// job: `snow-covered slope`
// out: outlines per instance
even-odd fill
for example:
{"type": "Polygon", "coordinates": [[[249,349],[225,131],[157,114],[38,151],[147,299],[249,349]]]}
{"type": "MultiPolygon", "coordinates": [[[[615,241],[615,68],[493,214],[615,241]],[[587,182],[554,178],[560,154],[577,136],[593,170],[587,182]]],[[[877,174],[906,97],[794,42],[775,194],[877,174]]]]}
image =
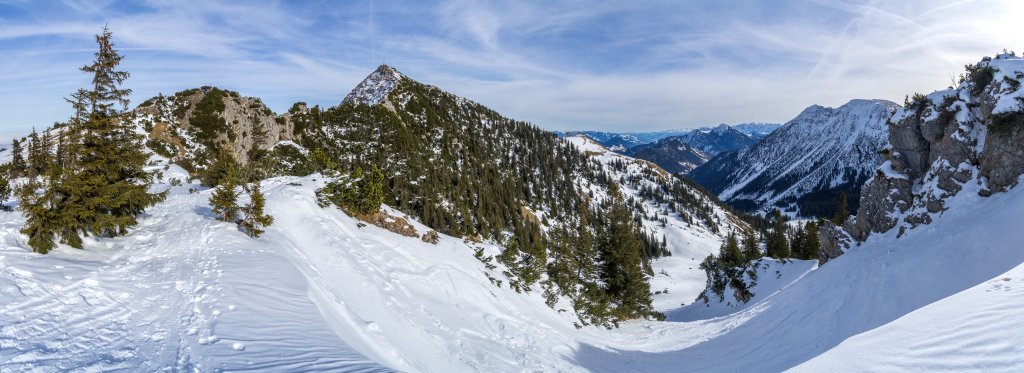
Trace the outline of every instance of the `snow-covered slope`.
{"type": "MultiPolygon", "coordinates": [[[[1020,366],[1020,329],[1009,324],[1020,310],[1015,301],[997,306],[1019,283],[1017,272],[1005,273],[1024,263],[1024,254],[1015,244],[1024,240],[1016,218],[1024,214],[1024,188],[986,198],[962,192],[931,225],[918,227],[897,238],[896,232],[881,234],[791,284],[757,294],[763,299],[727,316],[682,322],[630,321],[618,329],[572,328],[572,316],[547,307],[538,293],[521,294],[489,283],[487,274],[501,279],[500,269],[489,271],[472,255],[477,245],[445,236],[437,246],[360,224],[335,209],[319,209],[313,192],[324,180],[313,176],[276,178],[266,181],[269,211],[277,221],[261,239],[249,239],[231,224],[214,221],[205,203],[210,190],[188,193],[196,185],[175,186],[169,199],[148,212],[139,228],[123,238],[90,240],[83,251],[63,248],[45,256],[29,253],[18,230],[22,218],[13,212],[0,213],[0,362],[6,371],[195,369],[200,370],[355,370],[460,371],[581,370],[604,371],[779,371],[810,361],[809,369],[843,369],[844,350],[876,356],[859,362],[866,370],[885,369],[894,361],[914,370],[971,368],[1008,371],[1020,366]],[[930,348],[908,356],[897,353],[935,341],[941,336],[961,336],[948,341],[971,349],[930,348]],[[1004,323],[1002,328],[937,321],[949,310],[962,320],[989,320],[1004,323]],[[988,365],[966,365],[977,351],[985,351],[988,365]],[[932,331],[908,330],[920,324],[939,329],[932,331]],[[885,332],[886,344],[862,343],[880,338],[885,332]]],[[[684,261],[685,246],[669,259],[684,261]]],[[[654,282],[680,280],[676,276],[655,278],[654,282]]],[[[180,177],[180,170],[172,166],[167,176],[180,177]]],[[[490,254],[498,248],[480,244],[490,254]]],[[[658,268],[672,267],[658,260],[658,268]]]]}
{"type": "MultiPolygon", "coordinates": [[[[246,237],[233,224],[215,221],[206,202],[211,191],[189,192],[198,185],[173,186],[168,200],[147,211],[139,227],[126,237],[87,241],[85,251],[62,247],[48,255],[31,253],[18,231],[24,219],[16,212],[0,212],[0,366],[4,371],[123,370],[139,371],[172,370],[371,371],[397,369],[408,371],[499,371],[518,367],[530,370],[566,369],[563,356],[570,351],[548,348],[572,341],[573,319],[546,306],[538,293],[523,295],[489,282],[486,273],[503,280],[500,270],[488,270],[473,255],[478,246],[493,256],[499,248],[443,236],[437,246],[360,223],[333,208],[319,208],[314,191],[326,182],[316,175],[308,177],[285,177],[266,180],[267,208],[276,221],[259,240],[246,237]]],[[[170,165],[165,177],[185,178],[184,170],[170,165]]],[[[429,230],[416,223],[420,232],[429,230]]]]}
{"type": "Polygon", "coordinates": [[[862,184],[871,177],[880,163],[878,152],[886,143],[887,135],[886,121],[898,105],[882,100],[853,100],[838,108],[828,108],[815,105],[806,109],[798,116],[751,147],[734,152],[722,154],[688,174],[695,180],[715,192],[724,200],[745,209],[764,210],[778,206],[806,214],[821,214],[819,210],[828,210],[834,206],[839,190],[847,192],[853,201],[862,184]]]}
{"type": "Polygon", "coordinates": [[[679,345],[653,353],[649,350],[609,351],[596,348],[586,351],[576,360],[597,371],[625,371],[682,369],[697,371],[778,371],[794,367],[838,346],[841,350],[822,356],[822,361],[810,366],[809,371],[858,369],[841,364],[856,357],[877,354],[878,358],[865,358],[865,370],[900,370],[898,366],[885,365],[886,361],[898,363],[899,352],[921,347],[902,360],[909,371],[975,369],[1013,372],[1023,361],[1017,347],[1007,348],[1008,344],[1021,345],[1020,327],[998,329],[982,326],[985,320],[1019,320],[1018,307],[1012,303],[1002,307],[991,306],[998,298],[982,301],[977,298],[986,290],[999,291],[1015,287],[1015,274],[1006,272],[1024,263],[1024,254],[1018,243],[1024,241],[1017,217],[1024,213],[1024,187],[1009,192],[985,198],[973,193],[962,193],[952,200],[950,209],[930,225],[909,230],[900,238],[897,232],[874,235],[861,245],[759,303],[723,319],[707,320],[734,324],[720,335],[701,338],[688,331],[703,324],[698,322],[672,330],[679,345]],[[859,338],[850,339],[847,347],[840,344],[849,338],[867,332],[863,338],[880,339],[872,333],[886,333],[888,343],[874,345],[855,343],[859,338]],[[945,310],[966,313],[944,315],[953,320],[973,320],[963,325],[952,322],[929,323],[945,310]],[[978,361],[978,351],[984,351],[989,360],[983,365],[967,365],[963,362],[978,361]],[[926,325],[934,331],[908,330],[906,325],[926,325]],[[834,362],[828,358],[843,356],[844,350],[857,353],[834,362]],[[956,340],[944,339],[949,345],[939,343],[939,336],[960,336],[956,340]],[[999,280],[1005,283],[998,290],[993,287],[999,280]],[[960,344],[964,349],[946,348],[960,344]],[[896,350],[883,350],[892,345],[896,350]],[[973,304],[958,301],[978,301],[973,304]]]}
{"type": "MultiPolygon", "coordinates": [[[[689,304],[704,290],[705,274],[697,267],[708,254],[717,253],[726,232],[736,231],[746,224],[721,207],[717,202],[702,192],[698,191],[649,162],[628,157],[611,151],[586,136],[572,136],[565,139],[599,163],[614,180],[625,180],[620,190],[623,195],[641,202],[642,206],[642,225],[644,230],[657,238],[664,238],[672,255],[657,259],[652,264],[656,276],[650,279],[652,291],[659,292],[653,296],[654,307],[663,312],[674,310],[684,304],[689,304]],[[643,195],[641,188],[659,187],[663,183],[675,186],[682,193],[686,193],[695,200],[687,206],[677,206],[683,209],[682,213],[671,212],[666,205],[643,195]],[[704,209],[712,221],[703,221],[696,218],[697,214],[692,208],[704,209]],[[616,168],[615,164],[626,165],[623,169],[616,168]]],[[[593,191],[597,196],[607,195],[608,191],[593,185],[585,185],[585,189],[593,191]]]]}
{"type": "Polygon", "coordinates": [[[1024,315],[1024,265],[1019,265],[1011,270],[966,290],[916,310],[888,324],[845,340],[837,347],[795,368],[794,370],[812,372],[848,370],[856,371],[1024,371],[1024,329],[1020,324],[1019,315],[1024,315]]]}
{"type": "MultiPolygon", "coordinates": [[[[63,247],[47,255],[32,254],[18,230],[24,222],[19,212],[0,212],[0,366],[5,371],[103,371],[116,370],[153,371],[171,367],[186,370],[297,370],[308,369],[372,371],[384,368],[358,352],[332,331],[309,295],[311,289],[302,271],[274,238],[283,226],[277,226],[262,240],[247,239],[231,224],[215,222],[205,202],[210,193],[189,194],[190,185],[171,188],[169,200],[148,211],[137,228],[128,237],[86,241],[86,251],[63,247]]],[[[183,178],[186,173],[174,165],[164,172],[166,177],[183,178]]]]}

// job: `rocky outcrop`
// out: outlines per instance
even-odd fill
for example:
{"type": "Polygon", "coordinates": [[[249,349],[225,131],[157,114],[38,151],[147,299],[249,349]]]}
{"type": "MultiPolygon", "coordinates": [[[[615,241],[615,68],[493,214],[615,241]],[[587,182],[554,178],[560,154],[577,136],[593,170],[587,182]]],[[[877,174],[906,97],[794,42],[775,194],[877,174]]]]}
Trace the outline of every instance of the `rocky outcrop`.
{"type": "Polygon", "coordinates": [[[839,257],[844,254],[844,248],[849,247],[850,242],[850,238],[843,230],[838,228],[831,221],[823,220],[818,226],[819,252],[819,265],[827,262],[832,259],[839,257]]]}
{"type": "Polygon", "coordinates": [[[1024,120],[1017,119],[1016,123],[1009,123],[1007,127],[991,131],[984,145],[984,149],[979,157],[980,176],[987,178],[989,187],[992,192],[1000,192],[1005,191],[1016,184],[1021,174],[1024,174],[1024,120]]]}
{"type": "Polygon", "coordinates": [[[1024,59],[1004,54],[969,67],[964,80],[958,87],[923,95],[917,95],[889,120],[889,144],[881,153],[885,161],[863,188],[858,215],[845,223],[844,228],[856,241],[863,241],[872,233],[887,232],[898,227],[899,234],[918,225],[931,223],[933,216],[947,210],[946,201],[970,184],[982,195],[1005,191],[1015,185],[1024,171],[1024,91],[1019,82],[1024,76],[1024,59]]]}
{"type": "Polygon", "coordinates": [[[188,161],[202,163],[199,159],[204,151],[215,152],[225,148],[238,162],[247,163],[253,156],[255,151],[271,149],[277,142],[294,140],[295,129],[289,116],[278,116],[258,98],[242,96],[236,92],[210,87],[204,87],[179,92],[172,96],[158,96],[143,102],[133,113],[135,122],[148,134],[147,146],[178,161],[188,161]]]}

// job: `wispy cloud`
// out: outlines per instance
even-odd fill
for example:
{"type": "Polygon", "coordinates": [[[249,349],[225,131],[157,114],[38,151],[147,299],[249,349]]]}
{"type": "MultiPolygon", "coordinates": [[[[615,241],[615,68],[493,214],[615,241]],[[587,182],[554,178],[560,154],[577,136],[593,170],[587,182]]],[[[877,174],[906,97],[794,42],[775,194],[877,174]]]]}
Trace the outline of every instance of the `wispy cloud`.
{"type": "Polygon", "coordinates": [[[1018,23],[1024,15],[1024,5],[1015,1],[853,1],[835,0],[766,2],[749,0],[721,1],[568,2],[451,0],[432,3],[406,1],[238,2],[219,0],[188,2],[153,0],[143,3],[68,0],[62,3],[0,1],[0,117],[0,129],[21,130],[61,120],[68,112],[61,98],[86,79],[76,69],[91,58],[91,37],[104,23],[112,26],[118,46],[125,52],[136,102],[153,95],[201,85],[217,85],[262,98],[279,112],[297,100],[332,106],[379,63],[386,62],[415,78],[486,104],[503,113],[553,129],[653,130],[745,121],[786,121],[810,104],[839,105],[852,98],[882,98],[900,101],[905,94],[941,88],[968,63],[1006,48],[1022,49],[1018,23]]]}

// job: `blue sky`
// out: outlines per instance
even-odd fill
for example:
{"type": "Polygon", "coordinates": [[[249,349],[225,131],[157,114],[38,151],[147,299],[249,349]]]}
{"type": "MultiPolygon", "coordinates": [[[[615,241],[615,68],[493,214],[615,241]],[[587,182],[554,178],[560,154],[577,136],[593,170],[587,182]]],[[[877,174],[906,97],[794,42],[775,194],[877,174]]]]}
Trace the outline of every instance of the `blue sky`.
{"type": "Polygon", "coordinates": [[[76,68],[90,61],[94,46],[91,36],[107,23],[126,59],[123,67],[133,74],[125,86],[136,90],[132,101],[203,85],[213,85],[260,97],[279,113],[298,100],[331,107],[379,64],[386,62],[409,76],[482,103],[513,118],[527,120],[547,129],[588,129],[634,131],[688,128],[720,123],[787,121],[811,104],[838,106],[852,98],[882,98],[901,102],[905,94],[943,89],[967,64],[1005,49],[1023,49],[1024,1],[639,1],[311,1],[289,2],[225,1],[56,1],[0,0],[0,113],[0,134],[18,133],[65,119],[70,112],[62,98],[88,81],[76,68]]]}

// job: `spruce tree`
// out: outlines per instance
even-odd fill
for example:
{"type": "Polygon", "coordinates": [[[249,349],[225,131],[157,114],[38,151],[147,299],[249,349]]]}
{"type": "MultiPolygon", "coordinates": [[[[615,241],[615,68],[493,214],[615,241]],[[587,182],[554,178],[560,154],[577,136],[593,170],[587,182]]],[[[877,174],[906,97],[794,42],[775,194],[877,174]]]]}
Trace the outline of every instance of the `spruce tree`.
{"type": "Polygon", "coordinates": [[[807,223],[805,226],[806,235],[805,248],[805,254],[803,259],[810,260],[817,260],[820,256],[819,228],[818,223],[812,221],[807,223]]]}
{"type": "Polygon", "coordinates": [[[370,171],[361,177],[357,183],[358,194],[356,204],[356,210],[361,213],[368,214],[379,211],[381,205],[384,201],[384,175],[381,169],[374,164],[370,171]]]}
{"type": "Polygon", "coordinates": [[[250,198],[250,202],[241,208],[242,218],[238,224],[241,229],[249,236],[255,238],[259,237],[264,231],[262,228],[270,226],[273,222],[274,218],[264,213],[265,201],[265,197],[261,190],[260,182],[257,180],[253,182],[242,186],[250,198]]]}
{"type": "Polygon", "coordinates": [[[638,229],[633,221],[633,214],[619,195],[618,189],[611,183],[610,193],[612,197],[607,214],[607,220],[602,230],[601,247],[602,270],[601,275],[610,299],[616,306],[611,313],[620,319],[629,319],[648,316],[653,313],[650,290],[644,274],[644,266],[642,254],[642,244],[638,229]]]}
{"type": "Polygon", "coordinates": [[[788,241],[786,236],[787,228],[785,218],[778,209],[775,209],[772,215],[773,221],[773,227],[769,235],[766,243],[767,256],[779,259],[789,258],[791,255],[788,241]]]}
{"type": "Polygon", "coordinates": [[[794,228],[790,240],[790,256],[800,259],[805,259],[806,253],[806,235],[803,227],[798,226],[795,230],[794,228]]]}
{"type": "Polygon", "coordinates": [[[238,205],[238,198],[240,194],[237,189],[242,180],[238,166],[232,164],[227,167],[225,174],[221,179],[211,196],[209,201],[212,211],[220,220],[235,223],[242,208],[238,205]]]}
{"type": "Polygon", "coordinates": [[[850,215],[848,208],[848,200],[845,192],[840,192],[837,203],[837,208],[836,212],[831,219],[834,224],[838,226],[842,226],[849,217],[850,215]]]}
{"type": "Polygon", "coordinates": [[[27,165],[27,176],[30,178],[34,178],[42,174],[42,172],[45,166],[42,159],[42,151],[43,151],[38,134],[34,127],[28,138],[28,157],[26,167],[27,165]]]}
{"type": "MultiPolygon", "coordinates": [[[[122,89],[121,85],[130,74],[116,69],[123,59],[114,48],[109,29],[105,28],[96,38],[99,48],[94,62],[80,69],[92,76],[92,87],[81,92],[88,104],[89,116],[84,122],[69,129],[77,132],[74,138],[79,142],[70,156],[74,161],[75,167],[52,177],[47,192],[57,196],[56,203],[48,208],[57,209],[62,223],[60,237],[63,242],[81,249],[81,234],[104,236],[125,235],[129,228],[137,224],[136,216],[165,198],[166,192],[152,193],[148,190],[152,182],[152,175],[144,170],[147,156],[142,150],[142,139],[120,116],[128,104],[129,89],[122,89]]],[[[41,153],[50,154],[45,148],[41,153]]]]}
{"type": "Polygon", "coordinates": [[[744,256],[742,252],[737,238],[735,233],[730,233],[726,240],[720,248],[719,260],[723,267],[736,267],[745,264],[744,256]]]}
{"type": "Polygon", "coordinates": [[[760,249],[760,244],[757,239],[755,232],[750,232],[745,234],[742,242],[742,249],[744,260],[748,262],[752,260],[762,259],[763,255],[760,249]]]}
{"type": "Polygon", "coordinates": [[[19,208],[26,217],[26,221],[20,232],[28,236],[28,243],[34,252],[45,254],[55,247],[55,240],[64,227],[65,221],[60,209],[60,199],[50,181],[56,179],[56,175],[51,175],[50,179],[29,178],[27,182],[15,190],[19,198],[19,208]]]}
{"type": "Polygon", "coordinates": [[[10,197],[12,192],[8,177],[0,174],[0,210],[10,211],[10,209],[5,203],[10,197]]]}
{"type": "Polygon", "coordinates": [[[18,139],[13,139],[11,146],[11,155],[12,157],[8,171],[10,178],[17,178],[23,176],[26,169],[25,160],[21,143],[18,139]]]}

